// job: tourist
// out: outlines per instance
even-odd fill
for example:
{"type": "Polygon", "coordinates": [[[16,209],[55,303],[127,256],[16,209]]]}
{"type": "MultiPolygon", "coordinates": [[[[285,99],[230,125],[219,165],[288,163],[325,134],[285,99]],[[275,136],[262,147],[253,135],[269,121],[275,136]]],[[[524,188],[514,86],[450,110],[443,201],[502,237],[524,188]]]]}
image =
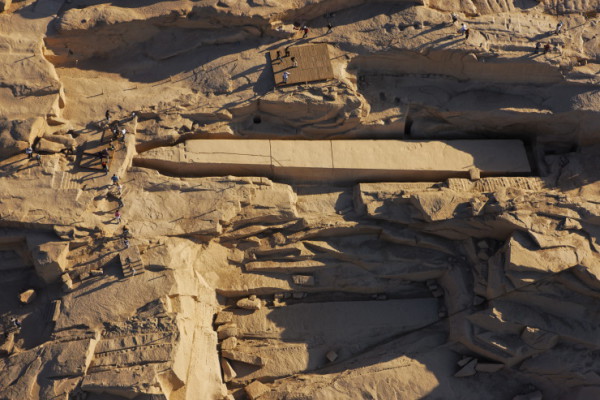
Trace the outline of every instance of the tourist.
{"type": "Polygon", "coordinates": [[[11,321],[15,328],[20,329],[22,326],[21,322],[17,319],[13,317],[11,317],[11,321]]]}
{"type": "Polygon", "coordinates": [[[470,33],[470,29],[468,27],[465,32],[465,40],[469,38],[470,33]]]}
{"type": "Polygon", "coordinates": [[[288,71],[284,71],[286,72],[283,72],[282,76],[283,80],[283,84],[287,84],[290,73],[288,71]]]}
{"type": "Polygon", "coordinates": [[[275,61],[283,62],[282,61],[281,54],[279,50],[277,50],[276,53],[276,57],[275,61]]]}
{"type": "Polygon", "coordinates": [[[451,13],[452,22],[453,24],[457,22],[458,21],[458,17],[456,13],[454,12],[451,13]]]}
{"type": "Polygon", "coordinates": [[[302,37],[302,38],[306,38],[307,37],[309,32],[309,29],[305,24],[302,29],[304,33],[302,37]]]}
{"type": "Polygon", "coordinates": [[[108,110],[106,110],[105,114],[105,118],[108,124],[109,122],[110,124],[110,111],[108,110]]]}
{"type": "Polygon", "coordinates": [[[101,164],[102,169],[105,173],[105,175],[107,175],[109,170],[108,167],[107,161],[103,160],[102,159],[101,164]]]}
{"type": "Polygon", "coordinates": [[[544,54],[547,54],[549,52],[550,48],[551,47],[549,43],[546,43],[544,47],[544,54]]]}
{"type": "Polygon", "coordinates": [[[25,152],[27,156],[27,158],[31,159],[33,155],[33,150],[31,146],[28,146],[25,150],[25,152]]]}
{"type": "Polygon", "coordinates": [[[35,159],[38,163],[38,165],[42,165],[41,160],[41,156],[38,152],[35,157],[35,159]]]}
{"type": "Polygon", "coordinates": [[[291,57],[292,65],[293,68],[298,67],[298,65],[297,61],[295,57],[291,57]]]}
{"type": "Polygon", "coordinates": [[[561,20],[557,25],[555,32],[556,35],[560,34],[563,26],[563,22],[561,20]]]}
{"type": "Polygon", "coordinates": [[[538,54],[540,50],[541,46],[541,42],[537,42],[535,47],[534,54],[538,54]]]}
{"type": "Polygon", "coordinates": [[[332,32],[332,30],[333,26],[331,22],[328,22],[327,25],[328,30],[327,30],[326,34],[328,34],[332,32]]]}
{"type": "Polygon", "coordinates": [[[118,195],[122,195],[123,187],[124,186],[119,183],[117,186],[117,191],[118,195]]]}
{"type": "Polygon", "coordinates": [[[461,27],[460,27],[459,31],[461,35],[466,33],[468,29],[467,25],[465,23],[461,23],[461,27]]]}
{"type": "Polygon", "coordinates": [[[113,174],[112,178],[111,176],[112,183],[113,185],[117,185],[119,181],[119,177],[115,174],[113,174]]]}
{"type": "Polygon", "coordinates": [[[117,209],[116,213],[115,211],[115,220],[118,225],[121,221],[121,219],[122,213],[121,215],[120,209],[117,209]]]}
{"type": "Polygon", "coordinates": [[[289,50],[291,46],[287,46],[285,49],[284,57],[288,57],[290,56],[290,52],[289,50]]]}
{"type": "Polygon", "coordinates": [[[130,242],[127,238],[126,240],[125,238],[124,243],[126,249],[130,247],[130,242]]]}
{"type": "Polygon", "coordinates": [[[130,237],[130,232],[127,226],[124,226],[123,228],[122,237],[126,239],[130,237]]]}

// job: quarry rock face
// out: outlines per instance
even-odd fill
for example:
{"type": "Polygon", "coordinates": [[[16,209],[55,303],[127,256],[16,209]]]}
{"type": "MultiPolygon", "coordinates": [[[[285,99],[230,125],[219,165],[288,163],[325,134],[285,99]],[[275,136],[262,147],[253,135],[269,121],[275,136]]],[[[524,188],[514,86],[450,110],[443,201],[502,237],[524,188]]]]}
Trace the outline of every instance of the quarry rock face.
{"type": "Polygon", "coordinates": [[[375,399],[599,399],[600,303],[600,46],[598,6],[590,1],[299,1],[35,1],[0,1],[0,384],[0,399],[176,400],[375,399]]]}

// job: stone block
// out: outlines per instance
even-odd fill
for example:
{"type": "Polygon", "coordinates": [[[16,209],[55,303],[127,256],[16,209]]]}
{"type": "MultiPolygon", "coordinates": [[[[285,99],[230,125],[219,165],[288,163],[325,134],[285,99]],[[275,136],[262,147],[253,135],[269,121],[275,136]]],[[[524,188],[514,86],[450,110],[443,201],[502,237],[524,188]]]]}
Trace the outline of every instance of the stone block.
{"type": "Polygon", "coordinates": [[[52,241],[39,243],[36,239],[28,236],[27,243],[30,250],[36,273],[45,283],[49,284],[59,280],[61,276],[66,270],[68,266],[67,256],[69,251],[69,242],[56,242],[52,241]]]}
{"type": "Polygon", "coordinates": [[[306,286],[314,286],[315,284],[315,280],[313,276],[301,275],[293,275],[292,280],[293,278],[293,282],[295,285],[306,286]]]}
{"type": "Polygon", "coordinates": [[[244,389],[250,400],[255,400],[262,396],[270,391],[269,387],[265,385],[258,381],[255,381],[245,387],[244,389]]]}
{"type": "Polygon", "coordinates": [[[215,325],[221,325],[232,322],[233,318],[233,313],[228,311],[223,311],[218,313],[215,319],[215,325]]]}
{"type": "Polygon", "coordinates": [[[238,329],[237,325],[233,324],[224,324],[226,325],[222,325],[217,328],[217,336],[219,340],[223,340],[230,337],[235,337],[238,333],[238,329]]]}
{"type": "Polygon", "coordinates": [[[266,360],[259,356],[247,353],[241,351],[229,350],[222,350],[222,356],[230,360],[236,361],[251,365],[262,366],[266,365],[266,360]]]}
{"type": "Polygon", "coordinates": [[[329,362],[333,362],[338,358],[338,354],[334,351],[329,351],[326,355],[326,357],[329,362]]]}
{"type": "Polygon", "coordinates": [[[230,337],[222,341],[221,345],[221,349],[224,350],[232,350],[237,346],[238,342],[237,338],[235,337],[230,337]]]}
{"type": "Polygon", "coordinates": [[[48,139],[42,138],[41,138],[38,143],[36,149],[38,152],[49,153],[57,153],[66,148],[63,144],[47,140],[48,139]]]}

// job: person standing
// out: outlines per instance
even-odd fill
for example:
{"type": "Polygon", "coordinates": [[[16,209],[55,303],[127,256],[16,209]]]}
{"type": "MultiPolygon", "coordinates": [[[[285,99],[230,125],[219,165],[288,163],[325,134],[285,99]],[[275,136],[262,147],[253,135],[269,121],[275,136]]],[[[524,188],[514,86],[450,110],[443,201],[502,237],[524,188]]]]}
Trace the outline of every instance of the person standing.
{"type": "Polygon", "coordinates": [[[33,150],[30,144],[25,150],[25,152],[27,156],[28,159],[31,159],[33,155],[33,150]]]}
{"type": "Polygon", "coordinates": [[[460,27],[459,31],[461,35],[466,33],[468,29],[467,25],[465,23],[461,23],[461,27],[460,27]]]}
{"type": "Polygon", "coordinates": [[[309,32],[309,29],[305,24],[302,29],[304,33],[302,37],[302,38],[306,38],[307,37],[309,32]]]}
{"type": "Polygon", "coordinates": [[[332,32],[333,25],[332,24],[330,20],[327,24],[327,26],[328,30],[327,30],[326,34],[328,34],[332,32]]]}
{"type": "Polygon", "coordinates": [[[465,40],[469,38],[470,33],[470,29],[468,27],[465,32],[465,40]]]}
{"type": "Polygon", "coordinates": [[[38,152],[35,157],[35,160],[39,163],[37,164],[41,166],[42,164],[41,160],[41,156],[38,152]]]}
{"type": "Polygon", "coordinates": [[[556,35],[560,34],[562,30],[563,26],[563,22],[561,20],[557,25],[555,32],[556,35]]]}
{"type": "Polygon", "coordinates": [[[292,65],[293,68],[298,67],[298,65],[297,61],[295,57],[291,57],[292,65]]]}
{"type": "Polygon", "coordinates": [[[452,12],[451,15],[452,22],[453,24],[457,22],[458,21],[458,17],[456,13],[454,12],[452,12]]]}
{"type": "Polygon", "coordinates": [[[109,122],[110,124],[110,111],[108,110],[106,110],[105,114],[105,118],[108,124],[109,122]]]}
{"type": "Polygon", "coordinates": [[[120,209],[117,209],[115,213],[115,220],[118,225],[121,221],[122,213],[121,215],[120,209]]]}
{"type": "Polygon", "coordinates": [[[115,174],[114,173],[112,177],[111,178],[111,180],[113,185],[117,185],[119,181],[119,177],[115,174]]]}
{"type": "Polygon", "coordinates": [[[283,84],[287,84],[290,73],[288,71],[284,71],[282,75],[283,83],[283,84]]]}
{"type": "Polygon", "coordinates": [[[538,54],[541,48],[541,42],[537,42],[535,47],[534,54],[538,54]]]}

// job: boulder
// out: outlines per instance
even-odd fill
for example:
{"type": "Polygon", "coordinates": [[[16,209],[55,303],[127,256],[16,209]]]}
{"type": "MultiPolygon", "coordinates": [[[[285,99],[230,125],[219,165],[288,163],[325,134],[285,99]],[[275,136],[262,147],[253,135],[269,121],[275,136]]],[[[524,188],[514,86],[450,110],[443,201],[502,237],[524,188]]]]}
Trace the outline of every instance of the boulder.
{"type": "Polygon", "coordinates": [[[69,250],[69,242],[56,242],[52,241],[39,243],[36,243],[36,239],[28,236],[27,243],[31,253],[36,273],[45,283],[50,284],[60,279],[61,275],[65,272],[68,267],[67,257],[69,250]]]}
{"type": "Polygon", "coordinates": [[[250,400],[255,400],[262,396],[270,391],[269,387],[265,385],[258,381],[255,381],[245,387],[244,389],[246,393],[250,400]]]}
{"type": "Polygon", "coordinates": [[[24,304],[29,304],[34,301],[37,296],[35,290],[31,289],[30,289],[23,292],[19,295],[19,301],[24,304]]]}

